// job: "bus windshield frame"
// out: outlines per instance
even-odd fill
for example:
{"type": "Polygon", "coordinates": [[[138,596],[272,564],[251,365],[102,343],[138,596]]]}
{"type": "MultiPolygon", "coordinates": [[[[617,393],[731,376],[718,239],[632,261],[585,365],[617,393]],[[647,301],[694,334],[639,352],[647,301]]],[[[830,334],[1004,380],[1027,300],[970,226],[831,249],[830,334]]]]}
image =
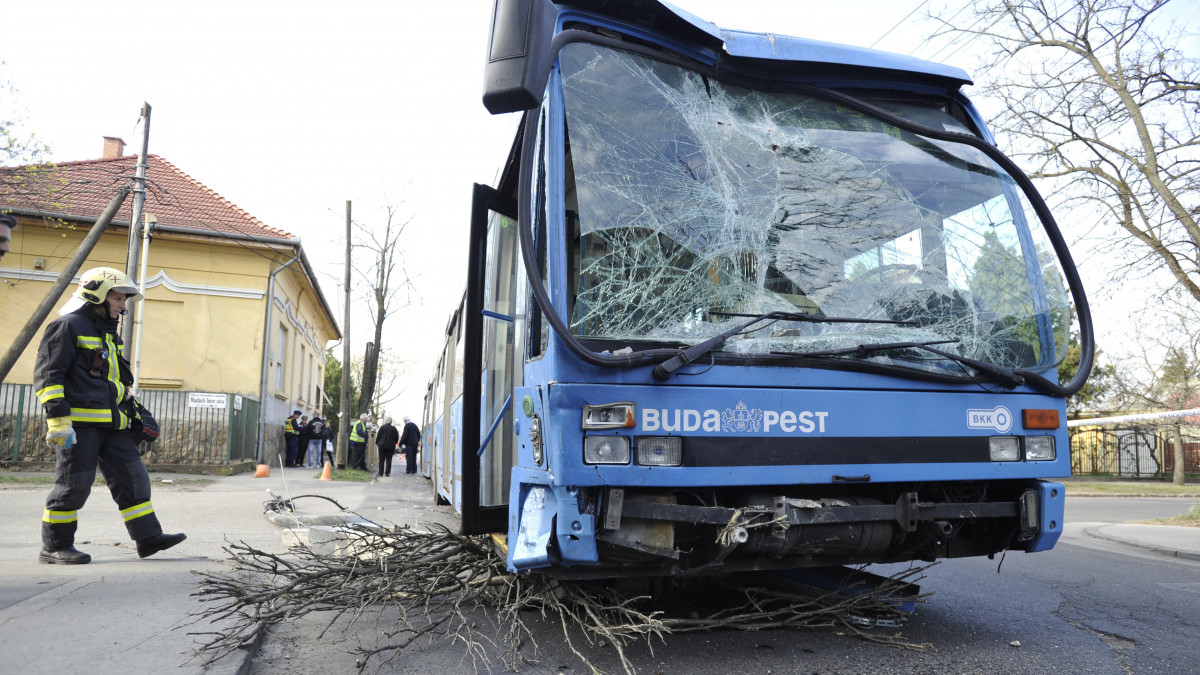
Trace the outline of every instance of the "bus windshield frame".
{"type": "MultiPolygon", "coordinates": [[[[625,344],[635,351],[668,344],[694,345],[728,330],[741,315],[786,312],[855,321],[768,322],[726,340],[717,348],[725,359],[778,353],[845,352],[845,358],[948,376],[962,375],[962,364],[916,349],[852,352],[856,345],[946,341],[945,350],[983,362],[1044,373],[1065,356],[1075,307],[1059,257],[1019,178],[975,145],[900,128],[886,118],[799,87],[733,82],[643,54],[585,41],[564,44],[558,54],[567,140],[565,168],[568,254],[566,323],[577,340],[625,344]]],[[[936,131],[979,138],[946,97],[898,91],[871,94],[869,106],[936,131]]]]}

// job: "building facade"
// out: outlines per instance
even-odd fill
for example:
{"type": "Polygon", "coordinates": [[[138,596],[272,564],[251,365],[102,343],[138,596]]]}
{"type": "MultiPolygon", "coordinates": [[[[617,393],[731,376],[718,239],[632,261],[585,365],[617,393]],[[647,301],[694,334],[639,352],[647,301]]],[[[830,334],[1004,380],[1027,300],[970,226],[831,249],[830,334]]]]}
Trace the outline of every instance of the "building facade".
{"type": "MultiPolygon", "coordinates": [[[[178,392],[180,401],[213,403],[216,399],[191,394],[226,394],[231,414],[246,401],[259,411],[253,453],[241,442],[235,454],[239,461],[272,461],[282,448],[282,422],[294,408],[311,416],[322,409],[325,345],[342,336],[298,238],[283,230],[268,226],[158,156],[147,156],[144,213],[152,238],[143,244],[145,258],[144,301],[132,304],[133,338],[126,347],[144,400],[169,399],[165,392],[178,392]]],[[[11,252],[0,260],[0,342],[10,344],[43,299],[115,193],[133,177],[138,158],[123,154],[120,139],[106,139],[103,159],[0,170],[0,210],[17,217],[19,225],[12,235],[11,252]]],[[[102,266],[126,269],[132,201],[129,197],[80,269],[102,266]]],[[[5,379],[6,387],[31,382],[41,328],[5,379]]],[[[68,286],[55,309],[66,302],[74,286],[68,286]]],[[[185,450],[170,463],[187,463],[185,450]]]]}

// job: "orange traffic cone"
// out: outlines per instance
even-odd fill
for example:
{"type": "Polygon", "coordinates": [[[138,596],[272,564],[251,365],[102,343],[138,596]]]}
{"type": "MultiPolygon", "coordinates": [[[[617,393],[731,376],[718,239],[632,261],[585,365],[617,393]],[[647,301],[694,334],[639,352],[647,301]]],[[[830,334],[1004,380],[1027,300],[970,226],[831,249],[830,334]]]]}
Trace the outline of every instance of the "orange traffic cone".
{"type": "Polygon", "coordinates": [[[331,466],[329,461],[327,460],[324,465],[323,471],[319,479],[321,481],[331,481],[331,466]]]}
{"type": "Polygon", "coordinates": [[[254,477],[256,478],[269,477],[270,473],[270,466],[264,463],[257,465],[256,470],[254,477]]]}

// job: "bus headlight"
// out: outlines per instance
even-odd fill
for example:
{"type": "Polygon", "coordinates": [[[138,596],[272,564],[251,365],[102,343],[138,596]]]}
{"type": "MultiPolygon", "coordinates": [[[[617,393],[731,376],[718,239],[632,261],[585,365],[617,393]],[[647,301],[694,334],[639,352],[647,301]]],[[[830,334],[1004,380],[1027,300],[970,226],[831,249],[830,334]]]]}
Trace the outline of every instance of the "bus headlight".
{"type": "Polygon", "coordinates": [[[1031,461],[1054,460],[1056,457],[1055,445],[1053,436],[1028,436],[1026,439],[1026,459],[1031,461]]]}
{"type": "Polygon", "coordinates": [[[672,436],[674,437],[638,437],[637,464],[647,466],[679,466],[682,461],[682,437],[672,436]]]}
{"type": "Polygon", "coordinates": [[[1020,442],[1017,437],[1009,436],[993,437],[989,438],[990,461],[1005,462],[1020,461],[1020,442]]]}
{"type": "Polygon", "coordinates": [[[584,405],[582,411],[582,429],[588,429],[632,428],[636,426],[635,406],[631,401],[599,405],[584,405]]]}
{"type": "Polygon", "coordinates": [[[625,436],[587,436],[584,440],[584,462],[588,464],[628,464],[630,460],[630,438],[625,436]]]}

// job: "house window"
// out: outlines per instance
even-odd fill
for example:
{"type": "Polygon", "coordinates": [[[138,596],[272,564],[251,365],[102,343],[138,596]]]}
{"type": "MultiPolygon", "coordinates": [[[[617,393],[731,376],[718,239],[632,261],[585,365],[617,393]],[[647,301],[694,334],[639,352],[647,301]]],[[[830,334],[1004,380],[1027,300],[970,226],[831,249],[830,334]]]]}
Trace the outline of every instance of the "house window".
{"type": "Polygon", "coordinates": [[[282,324],[278,325],[277,344],[277,352],[276,357],[277,361],[276,374],[276,390],[280,392],[284,392],[286,368],[286,360],[288,337],[288,329],[282,324]]]}
{"type": "Polygon", "coordinates": [[[309,385],[305,390],[306,399],[315,406],[319,407],[320,403],[319,399],[313,395],[313,390],[316,385],[317,374],[315,364],[315,359],[313,354],[309,354],[308,359],[308,369],[309,385]]]}
{"type": "Polygon", "coordinates": [[[297,397],[300,400],[307,400],[308,374],[308,370],[306,369],[305,356],[307,350],[302,345],[298,345],[298,353],[297,366],[300,372],[298,380],[299,386],[297,397]]]}

